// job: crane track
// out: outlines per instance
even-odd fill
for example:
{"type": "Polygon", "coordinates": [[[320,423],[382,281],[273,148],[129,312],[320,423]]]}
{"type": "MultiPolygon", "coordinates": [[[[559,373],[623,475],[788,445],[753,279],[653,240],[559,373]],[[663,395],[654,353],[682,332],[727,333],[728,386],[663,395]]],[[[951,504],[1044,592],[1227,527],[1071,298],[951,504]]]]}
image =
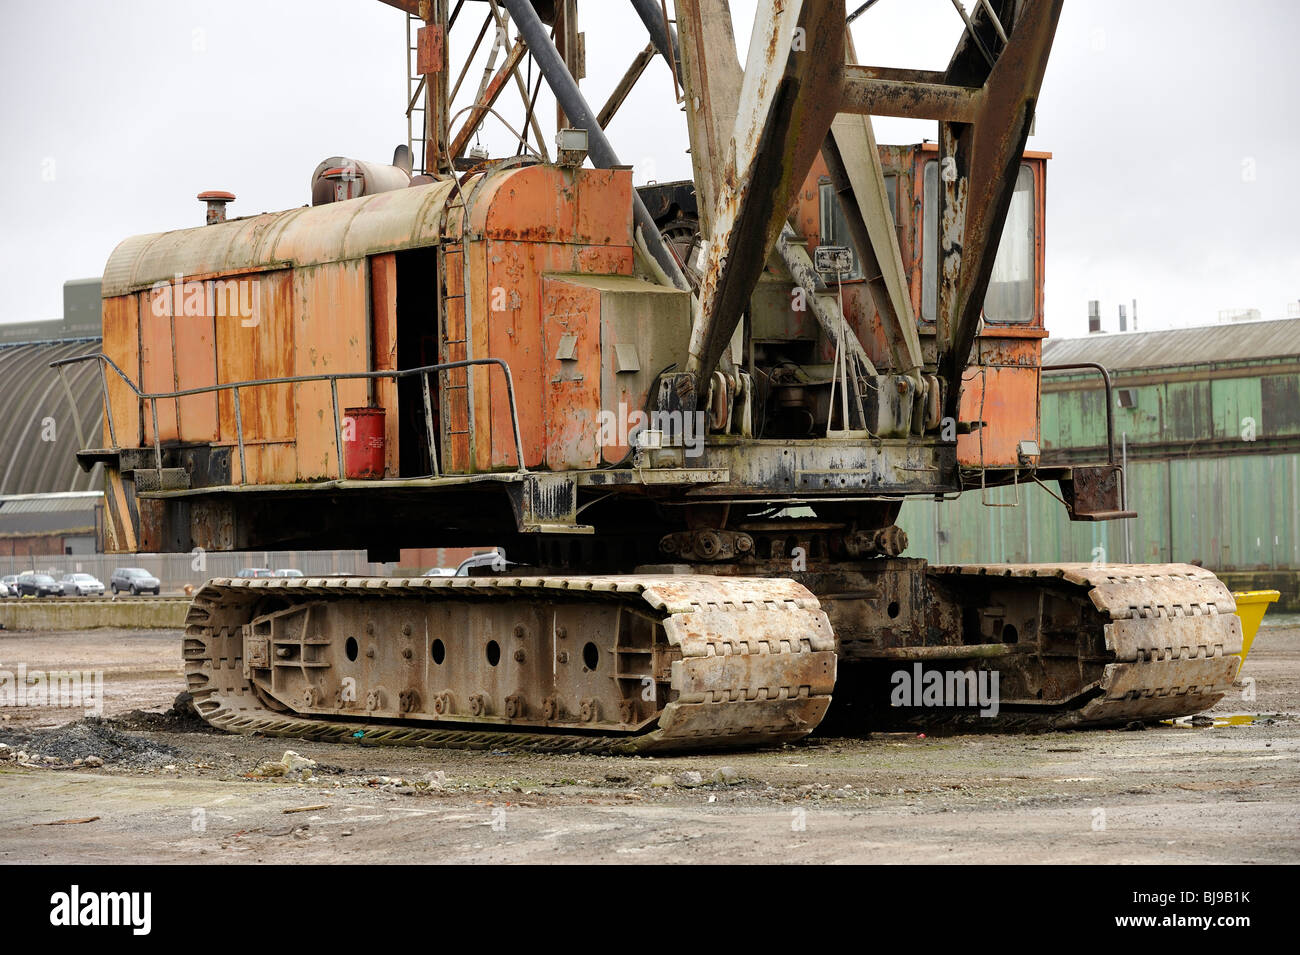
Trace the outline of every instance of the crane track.
{"type": "Polygon", "coordinates": [[[1071,563],[1054,565],[1004,564],[936,566],[930,570],[938,579],[984,577],[992,588],[1010,580],[1039,583],[1045,587],[1074,588],[1100,613],[1102,630],[1097,648],[1113,658],[1103,666],[1100,678],[1077,690],[1068,705],[1038,707],[1033,700],[1007,700],[999,717],[991,719],[949,711],[910,711],[907,722],[913,727],[1021,730],[1103,727],[1189,716],[1214,706],[1232,687],[1241,663],[1242,630],[1231,591],[1209,570],[1186,564],[1139,565],[1071,563]]]}
{"type": "MultiPolygon", "coordinates": [[[[223,730],[326,741],[473,749],[508,748],[547,752],[630,753],[765,745],[798,740],[813,731],[827,711],[836,679],[835,638],[815,596],[801,585],[788,579],[683,575],[679,576],[572,577],[217,579],[198,592],[187,619],[184,654],[187,682],[203,719],[223,730]],[[302,714],[259,693],[244,671],[243,633],[257,599],[272,596],[302,604],[322,598],[382,607],[410,599],[461,606],[466,614],[510,600],[531,604],[559,601],[593,611],[612,602],[653,616],[662,628],[662,642],[676,650],[667,702],[639,726],[520,725],[504,719],[469,721],[464,717],[384,719],[365,714],[302,714]]],[[[936,580],[988,578],[979,585],[994,588],[1008,584],[1070,592],[1096,610],[1098,631],[1082,637],[1079,646],[1108,658],[1090,681],[1069,688],[1064,698],[1005,699],[996,718],[943,708],[894,711],[892,723],[919,729],[1016,731],[1113,726],[1190,715],[1213,706],[1232,686],[1239,664],[1241,629],[1231,592],[1209,571],[1186,565],[1061,565],[943,565],[930,570],[936,580]]]]}
{"type": "Polygon", "coordinates": [[[201,717],[226,731],[344,742],[462,748],[514,748],[548,751],[632,753],[777,744],[799,739],[811,732],[824,716],[835,680],[834,635],[814,596],[794,581],[683,575],[664,577],[558,577],[219,579],[209,582],[195,597],[185,624],[184,658],[187,683],[201,717]],[[674,652],[668,700],[639,731],[570,732],[496,722],[495,728],[455,719],[362,720],[279,711],[246,675],[244,640],[256,600],[265,596],[296,607],[327,599],[369,604],[379,614],[395,602],[416,600],[444,606],[449,602],[470,620],[479,608],[508,601],[530,604],[546,601],[592,609],[610,602],[657,618],[665,645],[674,652]]]}

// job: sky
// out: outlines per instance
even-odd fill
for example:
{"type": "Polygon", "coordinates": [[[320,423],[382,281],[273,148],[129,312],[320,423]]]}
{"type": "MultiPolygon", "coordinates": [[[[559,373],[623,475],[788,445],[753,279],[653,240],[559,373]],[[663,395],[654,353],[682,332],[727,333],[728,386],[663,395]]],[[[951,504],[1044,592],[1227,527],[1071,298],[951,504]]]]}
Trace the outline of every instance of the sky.
{"type": "MultiPolygon", "coordinates": [[[[99,275],[114,246],[127,236],[203,224],[199,191],[224,188],[237,194],[231,216],[290,208],[309,202],[309,177],[319,161],[334,154],[385,162],[406,138],[405,15],[375,0],[68,0],[56,4],[0,0],[7,28],[0,36],[0,292],[0,322],[58,318],[64,280],[99,275]]],[[[1300,5],[1288,0],[1066,0],[1040,99],[1032,149],[1049,151],[1046,240],[1047,329],[1058,338],[1086,333],[1088,300],[1100,299],[1105,328],[1115,330],[1117,305],[1137,299],[1140,329],[1213,324],[1225,310],[1258,309],[1264,318],[1281,318],[1300,309],[1300,110],[1293,51],[1300,33],[1300,5]]],[[[623,162],[633,164],[638,182],[690,177],[685,118],[672,101],[672,77],[665,62],[656,59],[607,131],[623,162]]],[[[950,0],[881,0],[853,26],[860,61],[876,65],[941,69],[964,28],[950,0]]],[[[580,26],[586,32],[588,101],[598,108],[647,38],[629,3],[618,0],[581,0],[580,26]]],[[[879,142],[907,143],[936,138],[936,123],[877,119],[879,142]]],[[[488,8],[470,2],[452,37],[453,49],[466,50],[488,8]]],[[[745,50],[756,0],[732,0],[738,46],[745,50]]],[[[482,142],[513,152],[508,132],[490,120],[482,142]]],[[[474,62],[456,106],[469,102],[483,73],[474,62]]],[[[517,95],[507,92],[502,113],[514,125],[523,117],[517,95]]],[[[544,98],[539,113],[553,123],[554,109],[544,98]]]]}

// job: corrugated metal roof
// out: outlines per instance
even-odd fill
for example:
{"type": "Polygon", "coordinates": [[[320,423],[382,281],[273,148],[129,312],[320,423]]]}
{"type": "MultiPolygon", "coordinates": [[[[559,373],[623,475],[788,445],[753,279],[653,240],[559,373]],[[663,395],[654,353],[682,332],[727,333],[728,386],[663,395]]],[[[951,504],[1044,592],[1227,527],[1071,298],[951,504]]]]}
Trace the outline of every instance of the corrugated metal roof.
{"type": "Polygon", "coordinates": [[[111,297],[172,280],[177,272],[187,276],[228,273],[245,269],[312,265],[358,258],[370,254],[435,243],[440,240],[442,213],[453,184],[448,180],[315,207],[306,207],[169,232],[140,235],[124,240],[112,253],[104,271],[102,296],[111,297]]]}
{"type": "Polygon", "coordinates": [[[1133,333],[1102,334],[1070,339],[1048,339],[1044,344],[1043,365],[1096,361],[1113,371],[1172,366],[1201,365],[1218,362],[1243,361],[1300,356],[1300,319],[1285,319],[1133,333]]]}
{"type": "Polygon", "coordinates": [[[102,401],[100,380],[96,363],[86,362],[64,369],[75,402],[75,413],[56,370],[48,366],[52,360],[100,352],[99,341],[89,342],[51,342],[0,346],[0,446],[6,450],[0,458],[0,494],[27,494],[95,490],[101,486],[100,468],[89,474],[82,471],[74,458],[77,450],[102,444],[102,401]]]}
{"type": "Polygon", "coordinates": [[[14,498],[0,499],[0,516],[19,514],[81,512],[93,512],[96,505],[103,500],[103,494],[99,492],[88,492],[79,494],[27,495],[14,498]]]}

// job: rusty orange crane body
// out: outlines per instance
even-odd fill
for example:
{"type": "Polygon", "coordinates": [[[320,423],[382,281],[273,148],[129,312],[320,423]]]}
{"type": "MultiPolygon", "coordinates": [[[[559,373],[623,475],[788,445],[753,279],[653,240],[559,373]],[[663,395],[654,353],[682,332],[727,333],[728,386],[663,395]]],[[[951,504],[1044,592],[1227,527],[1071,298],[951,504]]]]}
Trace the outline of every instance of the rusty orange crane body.
{"type": "MultiPolygon", "coordinates": [[[[1230,594],[1210,573],[1190,566],[1002,565],[935,567],[902,556],[907,538],[894,523],[904,499],[1055,480],[1075,520],[1123,518],[1119,465],[1045,469],[1037,456],[1047,155],[1024,150],[1061,0],[999,0],[978,7],[944,73],[856,66],[843,0],[806,0],[758,10],[746,64],[738,63],[726,0],[678,0],[674,30],[654,3],[634,2],[653,39],[628,76],[660,54],[683,89],[696,177],[689,183],[636,189],[580,91],[576,3],[491,2],[484,28],[511,22],[519,34],[454,137],[449,32],[463,4],[386,0],[418,18],[423,162],[402,153],[383,171],[336,158],[321,164],[312,192],[322,204],[125,240],[104,273],[105,446],[80,453],[107,471],[109,539],[117,550],[367,547],[381,558],[404,546],[502,544],[513,561],[490,575],[463,578],[214,580],[196,595],[185,634],[187,681],[204,718],[231,730],[445,745],[494,739],[542,747],[674,749],[791,741],[816,729],[835,698],[839,724],[1103,725],[1197,712],[1231,685],[1241,637],[1230,594]],[[459,156],[527,57],[547,80],[564,115],[555,160],[528,142],[532,104],[512,158],[459,156]],[[959,689],[980,673],[995,675],[1001,701],[890,699],[899,673],[959,689]],[[938,120],[938,145],[877,147],[870,114],[938,120]]],[[[617,110],[626,81],[599,115],[617,110]]]]}

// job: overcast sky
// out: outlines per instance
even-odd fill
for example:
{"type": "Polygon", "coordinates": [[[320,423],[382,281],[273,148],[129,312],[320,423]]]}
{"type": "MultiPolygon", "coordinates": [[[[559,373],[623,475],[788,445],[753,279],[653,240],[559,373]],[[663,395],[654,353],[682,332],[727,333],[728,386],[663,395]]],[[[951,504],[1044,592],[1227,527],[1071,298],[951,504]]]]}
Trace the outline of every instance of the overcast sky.
{"type": "MultiPolygon", "coordinates": [[[[0,0],[7,27],[0,38],[0,249],[3,322],[59,317],[63,280],[100,274],[115,244],[129,235],[202,224],[198,191],[217,188],[237,193],[232,216],[284,209],[309,202],[309,176],[319,161],[334,154],[386,162],[406,135],[405,16],[374,0],[64,0],[56,4],[0,0]]],[[[1066,0],[1029,147],[1054,153],[1048,172],[1047,313],[1051,333],[1069,337],[1086,331],[1087,300],[1099,297],[1109,329],[1118,304],[1137,298],[1142,329],[1213,323],[1222,309],[1258,308],[1265,318],[1284,317],[1300,300],[1300,111],[1295,61],[1300,5],[1287,0],[1066,0]]],[[[879,65],[942,68],[963,27],[950,0],[882,0],[853,26],[860,59],[879,65]]],[[[667,64],[656,60],[608,130],[623,162],[636,164],[638,181],[689,177],[685,120],[672,101],[667,64]]],[[[616,0],[582,0],[581,28],[587,33],[587,98],[598,107],[646,38],[629,4],[616,0]]],[[[935,124],[876,120],[880,142],[913,142],[936,136],[935,124]]],[[[472,39],[487,6],[471,2],[452,36],[462,51],[472,39]]],[[[732,0],[740,47],[746,46],[755,0],[732,0]]],[[[512,93],[503,98],[507,120],[518,122],[523,110],[512,93]]],[[[501,146],[508,138],[489,126],[484,143],[501,146]]],[[[479,83],[477,67],[466,80],[462,103],[479,83]]]]}

